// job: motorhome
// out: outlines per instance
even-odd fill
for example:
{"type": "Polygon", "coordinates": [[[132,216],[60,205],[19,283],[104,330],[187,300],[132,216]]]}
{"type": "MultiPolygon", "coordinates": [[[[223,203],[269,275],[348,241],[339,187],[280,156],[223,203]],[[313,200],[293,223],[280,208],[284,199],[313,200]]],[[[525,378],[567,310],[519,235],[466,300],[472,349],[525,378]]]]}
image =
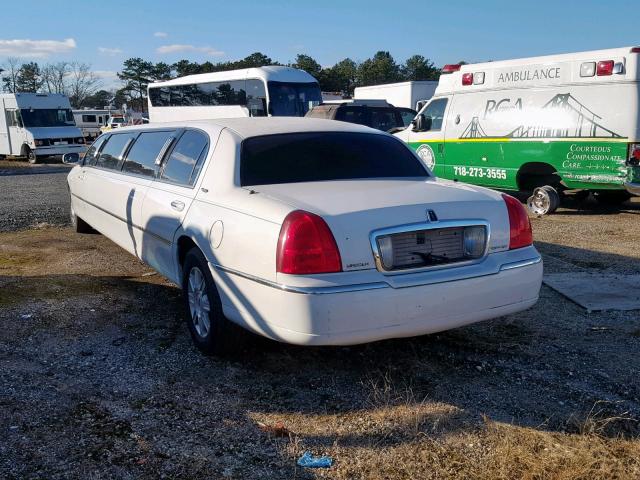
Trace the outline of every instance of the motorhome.
{"type": "Polygon", "coordinates": [[[20,93],[13,94],[0,94],[0,106],[2,110],[0,114],[0,156],[19,156],[26,157],[30,163],[35,163],[39,157],[56,156],[76,152],[83,152],[86,148],[82,133],[75,123],[68,97],[60,94],[20,93]]]}
{"type": "Polygon", "coordinates": [[[105,126],[110,116],[110,110],[94,110],[86,109],[84,110],[73,110],[73,114],[76,125],[81,130],[84,137],[88,140],[92,140],[101,134],[101,128],[105,126]]]}
{"type": "Polygon", "coordinates": [[[445,66],[434,96],[419,113],[411,126],[396,135],[411,146],[437,176],[490,187],[534,193],[528,199],[529,208],[536,214],[547,214],[556,209],[564,192],[579,190],[592,193],[600,202],[615,203],[626,201],[631,193],[640,194],[640,87],[640,47],[620,48],[477,64],[445,66]]]}
{"type": "Polygon", "coordinates": [[[321,92],[317,80],[305,71],[283,66],[268,66],[262,67],[185,76],[167,81],[151,83],[148,88],[148,99],[149,121],[154,122],[219,118],[275,116],[304,116],[313,105],[319,104],[322,100],[321,92]]]}
{"type": "Polygon", "coordinates": [[[433,96],[438,85],[438,81],[408,81],[404,82],[360,87],[356,87],[354,91],[354,99],[378,99],[385,100],[393,106],[420,110],[425,103],[433,96]]]}

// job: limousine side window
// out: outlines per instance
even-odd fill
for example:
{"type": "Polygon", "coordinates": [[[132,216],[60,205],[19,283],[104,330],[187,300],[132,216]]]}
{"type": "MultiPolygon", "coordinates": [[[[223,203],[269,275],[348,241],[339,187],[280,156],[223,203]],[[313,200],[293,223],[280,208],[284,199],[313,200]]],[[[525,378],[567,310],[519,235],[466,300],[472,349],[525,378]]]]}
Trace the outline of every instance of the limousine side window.
{"type": "Polygon", "coordinates": [[[101,149],[100,154],[95,164],[95,166],[102,168],[119,170],[125,149],[134,138],[137,133],[112,134],[107,141],[105,146],[101,149]]]}
{"type": "Polygon", "coordinates": [[[166,162],[160,178],[169,182],[192,186],[197,178],[207,150],[208,144],[208,139],[204,133],[193,130],[187,130],[180,138],[171,152],[166,162]]]}
{"type": "Polygon", "coordinates": [[[89,148],[86,153],[83,161],[84,165],[93,165],[95,162],[97,157],[97,153],[104,142],[107,139],[108,135],[103,135],[98,137],[89,148]]]}
{"type": "Polygon", "coordinates": [[[168,139],[175,132],[171,131],[150,131],[141,133],[129,151],[123,167],[123,172],[152,177],[156,176],[157,168],[156,161],[168,139]]]}

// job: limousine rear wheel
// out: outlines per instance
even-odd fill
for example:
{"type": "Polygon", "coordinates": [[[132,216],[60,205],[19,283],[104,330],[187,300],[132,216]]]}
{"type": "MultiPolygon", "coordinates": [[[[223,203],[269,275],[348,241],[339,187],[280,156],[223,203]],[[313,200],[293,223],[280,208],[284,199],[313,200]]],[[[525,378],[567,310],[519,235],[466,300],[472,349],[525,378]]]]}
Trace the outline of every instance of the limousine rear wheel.
{"type": "Polygon", "coordinates": [[[225,318],[222,308],[221,300],[204,256],[198,248],[193,248],[186,254],[183,266],[182,286],[188,324],[193,341],[200,350],[209,355],[230,353],[235,345],[239,328],[234,329],[234,325],[225,318]]]}

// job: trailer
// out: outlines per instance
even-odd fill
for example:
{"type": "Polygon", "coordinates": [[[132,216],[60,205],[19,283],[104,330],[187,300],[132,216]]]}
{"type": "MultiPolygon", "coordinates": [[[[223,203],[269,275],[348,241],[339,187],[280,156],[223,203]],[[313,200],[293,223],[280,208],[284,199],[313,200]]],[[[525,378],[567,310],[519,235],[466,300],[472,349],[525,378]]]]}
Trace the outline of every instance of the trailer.
{"type": "Polygon", "coordinates": [[[419,111],[424,104],[433,96],[438,84],[438,81],[409,81],[404,82],[354,88],[354,99],[379,99],[384,100],[396,107],[410,108],[419,111]]]}
{"type": "Polygon", "coordinates": [[[76,125],[81,131],[83,135],[88,141],[92,141],[99,136],[101,132],[101,128],[105,126],[111,114],[111,110],[98,110],[84,109],[82,110],[73,110],[73,114],[76,125]]]}

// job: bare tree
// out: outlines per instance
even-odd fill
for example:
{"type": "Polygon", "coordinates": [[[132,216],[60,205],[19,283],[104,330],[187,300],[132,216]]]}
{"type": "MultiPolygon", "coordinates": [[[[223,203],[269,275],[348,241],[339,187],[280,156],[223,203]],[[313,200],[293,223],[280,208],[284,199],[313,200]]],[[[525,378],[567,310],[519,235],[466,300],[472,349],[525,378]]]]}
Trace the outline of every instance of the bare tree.
{"type": "Polygon", "coordinates": [[[42,77],[44,82],[44,86],[48,93],[57,93],[68,94],[68,76],[70,72],[70,65],[66,62],[59,62],[57,63],[51,63],[44,66],[42,70],[42,77]]]}
{"type": "Polygon", "coordinates": [[[9,57],[3,66],[6,67],[3,71],[4,75],[2,76],[3,90],[9,93],[16,93],[16,85],[17,79],[20,69],[20,60],[15,57],[9,57]]]}
{"type": "Polygon", "coordinates": [[[91,65],[86,63],[76,62],[69,63],[69,72],[67,76],[68,82],[68,95],[72,105],[76,106],[80,105],[90,96],[96,92],[100,85],[99,78],[91,70],[91,65]]]}

